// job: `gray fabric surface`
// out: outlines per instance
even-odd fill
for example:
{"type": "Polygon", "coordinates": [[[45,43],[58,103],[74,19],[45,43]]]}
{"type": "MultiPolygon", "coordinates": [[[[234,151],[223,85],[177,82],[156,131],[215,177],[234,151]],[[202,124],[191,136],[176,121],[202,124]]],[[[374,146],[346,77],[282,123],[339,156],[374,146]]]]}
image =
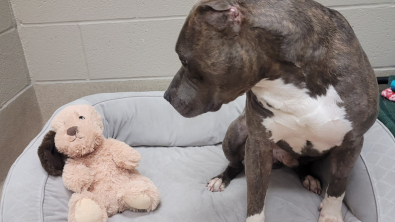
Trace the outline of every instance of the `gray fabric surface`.
{"type": "MultiPolygon", "coordinates": [[[[245,98],[241,97],[229,104],[224,106],[216,113],[210,112],[194,118],[185,118],[175,111],[173,107],[163,98],[163,92],[158,92],[149,97],[143,96],[137,94],[131,97],[113,100],[105,100],[105,102],[97,102],[95,108],[102,116],[105,129],[104,135],[111,138],[115,138],[124,142],[132,146],[194,146],[211,145],[221,143],[225,135],[227,128],[234,119],[242,112],[245,105],[245,98]]],[[[102,94],[102,98],[107,96],[111,97],[113,94],[102,94]]]]}
{"type": "MultiPolygon", "coordinates": [[[[359,157],[354,168],[350,175],[344,201],[353,214],[363,222],[378,221],[378,218],[376,208],[376,201],[373,188],[370,179],[367,169],[362,158],[363,157],[359,157]]],[[[317,175],[320,175],[323,190],[326,190],[328,186],[330,167],[330,158],[326,156],[326,158],[314,164],[314,170],[317,175]]],[[[320,197],[324,198],[325,193],[322,193],[320,197]]]]}
{"type": "MultiPolygon", "coordinates": [[[[144,175],[152,179],[160,191],[161,195],[161,205],[156,211],[148,213],[136,213],[128,211],[111,217],[108,221],[113,222],[139,221],[143,222],[162,221],[170,222],[175,221],[189,222],[206,221],[246,221],[246,183],[244,174],[238,176],[222,193],[212,193],[205,189],[206,182],[212,177],[220,173],[227,164],[220,145],[216,146],[192,147],[183,148],[175,147],[135,148],[142,154],[142,161],[138,169],[144,175]]],[[[318,221],[319,214],[318,207],[321,201],[319,196],[305,189],[292,169],[282,168],[272,172],[266,203],[266,217],[268,222],[295,222],[318,221]]],[[[44,200],[44,209],[45,221],[63,221],[68,208],[67,201],[71,193],[63,189],[56,189],[64,185],[60,179],[49,178],[47,184],[48,188],[44,200]]],[[[358,222],[344,205],[343,210],[346,222],[358,222]]]]}
{"type": "Polygon", "coordinates": [[[365,136],[365,143],[361,155],[364,159],[364,161],[369,172],[371,182],[374,190],[379,214],[379,222],[395,222],[395,139],[389,130],[378,120],[365,136]]]}
{"type": "MultiPolygon", "coordinates": [[[[223,193],[212,193],[205,190],[206,182],[225,168],[227,162],[219,145],[212,145],[221,142],[230,122],[238,116],[244,105],[244,98],[222,108],[219,112],[206,114],[194,119],[184,119],[170,106],[162,100],[162,92],[151,92],[149,93],[122,93],[94,95],[77,100],[72,104],[92,104],[104,116],[105,135],[119,139],[133,145],[142,155],[142,161],[139,168],[142,174],[152,179],[160,190],[162,203],[155,212],[143,213],[126,212],[113,216],[109,221],[141,221],[244,221],[246,213],[246,187],[244,174],[235,179],[223,193]],[[136,147],[143,144],[147,147],[136,147]]],[[[34,221],[67,221],[68,202],[71,192],[64,188],[61,178],[49,177],[41,167],[37,154],[37,149],[44,135],[49,129],[47,123],[43,130],[29,145],[11,168],[5,183],[0,210],[0,220],[5,222],[34,221]]],[[[384,127],[377,122],[367,134],[362,156],[368,166],[360,159],[357,164],[350,179],[345,199],[351,210],[364,222],[376,222],[376,200],[379,204],[379,217],[381,222],[394,222],[390,207],[385,203],[393,203],[395,196],[393,186],[382,186],[381,184],[391,185],[392,173],[395,167],[387,162],[395,157],[395,143],[393,138],[389,136],[384,127]]],[[[292,170],[285,168],[273,171],[266,201],[266,222],[289,221],[318,221],[318,208],[321,198],[303,188],[296,175],[292,170]]],[[[344,205],[345,221],[358,221],[344,205]]]]}

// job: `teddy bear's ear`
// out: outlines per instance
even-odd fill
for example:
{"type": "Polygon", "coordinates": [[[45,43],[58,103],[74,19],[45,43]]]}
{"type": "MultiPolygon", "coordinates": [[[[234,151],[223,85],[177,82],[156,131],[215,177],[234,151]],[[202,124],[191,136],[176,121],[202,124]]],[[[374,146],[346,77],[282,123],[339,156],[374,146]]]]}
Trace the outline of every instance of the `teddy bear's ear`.
{"type": "Polygon", "coordinates": [[[54,176],[58,176],[62,175],[63,168],[65,163],[66,156],[58,151],[56,147],[55,146],[54,138],[56,134],[57,133],[53,131],[49,131],[45,136],[41,144],[38,149],[38,155],[42,166],[48,174],[54,176]]]}

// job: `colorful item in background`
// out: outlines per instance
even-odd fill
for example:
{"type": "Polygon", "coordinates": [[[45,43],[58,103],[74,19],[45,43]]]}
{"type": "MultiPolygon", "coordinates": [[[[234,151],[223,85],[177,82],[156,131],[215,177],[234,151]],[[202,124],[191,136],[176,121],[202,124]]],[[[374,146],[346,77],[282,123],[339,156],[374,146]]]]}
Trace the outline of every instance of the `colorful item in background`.
{"type": "MultiPolygon", "coordinates": [[[[395,101],[395,93],[392,89],[392,87],[390,88],[388,88],[382,91],[381,94],[383,97],[391,101],[395,101]]],[[[394,83],[394,87],[395,89],[395,85],[394,83]]],[[[395,82],[394,80],[393,83],[395,82]]]]}
{"type": "MultiPolygon", "coordinates": [[[[388,99],[383,99],[389,97],[389,92],[385,97],[382,93],[383,97],[380,97],[380,109],[379,113],[378,118],[391,132],[394,136],[395,134],[395,102],[388,99]]],[[[388,92],[388,89],[393,93],[395,92],[391,90],[391,87],[391,86],[395,85],[395,76],[390,76],[388,82],[388,87],[390,87],[390,88],[387,89],[383,91],[388,92]]]]}

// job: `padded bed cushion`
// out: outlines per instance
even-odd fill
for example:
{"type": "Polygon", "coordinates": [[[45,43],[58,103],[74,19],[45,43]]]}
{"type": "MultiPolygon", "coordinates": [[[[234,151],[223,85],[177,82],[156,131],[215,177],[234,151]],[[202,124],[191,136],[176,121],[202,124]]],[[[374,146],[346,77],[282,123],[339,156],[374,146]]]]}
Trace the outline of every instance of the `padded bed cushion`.
{"type": "MultiPolygon", "coordinates": [[[[131,145],[141,153],[142,160],[138,168],[142,174],[150,178],[161,191],[161,203],[156,211],[148,213],[138,213],[127,211],[112,217],[108,221],[192,221],[245,221],[246,211],[246,183],[244,174],[239,175],[222,193],[212,193],[206,190],[205,185],[210,178],[222,172],[227,164],[220,144],[230,123],[241,113],[245,104],[245,97],[241,97],[229,104],[224,106],[217,113],[208,113],[192,119],[183,118],[162,98],[163,92],[147,92],[143,93],[127,93],[99,94],[85,97],[68,104],[92,104],[102,116],[105,129],[103,135],[121,140],[131,145]]],[[[394,139],[380,122],[376,122],[366,135],[362,154],[356,165],[350,178],[343,208],[345,222],[363,221],[370,222],[393,222],[395,217],[395,198],[394,177],[395,144],[394,139]]],[[[11,168],[4,185],[0,211],[0,221],[6,222],[35,221],[67,221],[68,201],[71,194],[63,185],[62,178],[49,176],[41,167],[37,154],[37,149],[49,127],[50,119],[41,132],[27,147],[11,168]]],[[[282,168],[272,172],[266,203],[266,222],[293,222],[318,221],[319,212],[318,208],[322,197],[305,190],[292,169],[282,168]]],[[[326,186],[328,159],[315,167],[321,173],[324,186],[326,186]]]]}

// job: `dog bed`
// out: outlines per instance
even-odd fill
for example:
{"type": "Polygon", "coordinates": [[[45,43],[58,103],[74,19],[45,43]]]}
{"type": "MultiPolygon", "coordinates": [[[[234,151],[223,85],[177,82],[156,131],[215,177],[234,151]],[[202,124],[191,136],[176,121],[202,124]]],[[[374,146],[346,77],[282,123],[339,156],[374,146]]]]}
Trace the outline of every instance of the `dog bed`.
{"type": "MultiPolygon", "coordinates": [[[[221,144],[228,126],[242,111],[245,104],[245,97],[241,97],[229,104],[223,106],[217,113],[208,113],[192,119],[183,118],[162,98],[163,92],[146,92],[142,93],[127,93],[99,94],[85,97],[68,104],[91,104],[102,115],[105,136],[115,138],[131,145],[141,153],[142,160],[138,168],[142,174],[150,178],[161,191],[161,203],[156,211],[148,213],[139,213],[128,211],[111,217],[108,221],[169,222],[225,221],[229,222],[246,220],[246,183],[244,174],[238,175],[223,192],[213,193],[206,190],[206,183],[212,177],[222,172],[228,163],[222,151],[221,144]]],[[[363,151],[350,177],[343,208],[343,214],[346,222],[362,221],[367,222],[391,222],[395,220],[395,139],[378,120],[366,135],[363,151]]],[[[0,212],[0,221],[7,222],[67,221],[68,203],[71,193],[63,185],[62,178],[49,176],[41,167],[37,154],[37,150],[44,136],[49,130],[49,120],[40,133],[31,142],[11,167],[3,188],[0,212]]],[[[319,215],[318,208],[322,198],[304,188],[293,170],[284,167],[272,171],[265,207],[266,222],[317,222],[319,215]]],[[[324,189],[327,183],[328,159],[321,162],[316,168],[321,173],[324,189]]]]}

